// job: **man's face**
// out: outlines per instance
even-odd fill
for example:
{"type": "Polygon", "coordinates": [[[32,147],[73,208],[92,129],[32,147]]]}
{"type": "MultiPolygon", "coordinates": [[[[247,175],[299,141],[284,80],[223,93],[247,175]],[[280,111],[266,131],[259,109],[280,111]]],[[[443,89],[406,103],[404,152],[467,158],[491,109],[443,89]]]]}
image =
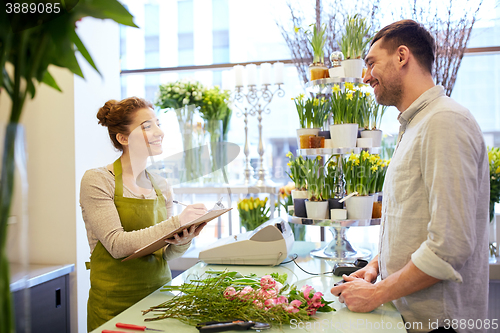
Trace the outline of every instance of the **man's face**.
{"type": "Polygon", "coordinates": [[[370,84],[374,91],[377,102],[382,105],[395,106],[397,107],[400,103],[402,99],[403,89],[402,80],[397,70],[395,63],[397,59],[396,55],[396,51],[389,53],[387,49],[381,47],[383,39],[381,39],[374,43],[371,47],[368,54],[365,58],[365,62],[367,67],[367,71],[363,79],[363,82],[370,84]]]}

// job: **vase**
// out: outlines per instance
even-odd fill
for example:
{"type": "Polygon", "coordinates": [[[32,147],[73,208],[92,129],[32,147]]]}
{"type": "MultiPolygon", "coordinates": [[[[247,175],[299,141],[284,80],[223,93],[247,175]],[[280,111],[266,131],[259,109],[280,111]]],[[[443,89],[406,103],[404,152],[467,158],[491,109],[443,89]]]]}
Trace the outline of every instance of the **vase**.
{"type": "Polygon", "coordinates": [[[204,166],[201,159],[203,154],[203,149],[205,137],[201,122],[197,122],[198,114],[196,105],[187,105],[183,107],[175,110],[177,116],[183,144],[183,157],[181,165],[179,169],[179,182],[194,185],[198,185],[200,184],[204,166]]]}
{"type": "Polygon", "coordinates": [[[293,199],[294,207],[294,213],[296,217],[300,217],[305,218],[307,217],[305,202],[308,199],[304,198],[299,198],[297,199],[293,199]]]}
{"type": "Polygon", "coordinates": [[[304,225],[295,223],[290,223],[290,226],[294,236],[294,241],[305,241],[306,229],[306,228],[304,225]]]}
{"type": "Polygon", "coordinates": [[[371,138],[372,140],[372,147],[381,147],[382,135],[383,134],[381,130],[377,129],[370,130],[364,129],[366,130],[361,131],[361,137],[364,138],[371,138]]]}
{"type": "Polygon", "coordinates": [[[306,213],[308,218],[313,219],[323,220],[328,218],[328,202],[326,201],[315,201],[307,200],[306,202],[305,200],[306,213]]]}
{"type": "Polygon", "coordinates": [[[364,60],[360,59],[346,59],[341,62],[341,66],[345,69],[344,70],[345,77],[354,78],[362,78],[363,69],[364,65],[364,60]]]}
{"type": "Polygon", "coordinates": [[[317,136],[320,130],[319,128],[299,128],[301,129],[297,129],[297,146],[301,149],[305,149],[309,148],[309,136],[317,136]]]}
{"type": "Polygon", "coordinates": [[[356,143],[358,128],[358,124],[335,124],[330,126],[330,130],[331,142],[333,148],[352,148],[356,147],[356,143]]]}
{"type": "Polygon", "coordinates": [[[28,269],[29,265],[27,203],[28,192],[27,173],[27,161],[25,145],[25,134],[23,126],[15,123],[10,123],[6,127],[2,126],[3,132],[0,136],[4,138],[3,147],[3,160],[1,170],[0,192],[2,204],[0,210],[0,233],[5,236],[0,237],[0,306],[0,332],[14,332],[14,317],[16,332],[29,332],[31,328],[29,324],[30,312],[30,298],[28,282],[28,269]],[[12,287],[10,279],[11,275],[16,277],[12,287]]]}
{"type": "Polygon", "coordinates": [[[357,140],[356,147],[363,148],[369,148],[373,147],[372,138],[357,138],[357,140]]]}
{"type": "MultiPolygon", "coordinates": [[[[209,157],[204,164],[208,169],[204,178],[204,183],[216,186],[225,183],[223,175],[223,169],[225,166],[224,159],[225,153],[223,143],[223,121],[214,119],[215,120],[205,120],[204,126],[206,133],[205,139],[206,139],[209,150],[209,157]]],[[[205,159],[201,160],[205,162],[205,159]]]]}
{"type": "Polygon", "coordinates": [[[373,204],[374,196],[353,196],[345,201],[346,205],[348,219],[353,220],[364,220],[372,218],[373,204]]]}
{"type": "Polygon", "coordinates": [[[326,78],[328,73],[328,68],[322,63],[314,63],[309,66],[310,74],[310,81],[326,78]]]}

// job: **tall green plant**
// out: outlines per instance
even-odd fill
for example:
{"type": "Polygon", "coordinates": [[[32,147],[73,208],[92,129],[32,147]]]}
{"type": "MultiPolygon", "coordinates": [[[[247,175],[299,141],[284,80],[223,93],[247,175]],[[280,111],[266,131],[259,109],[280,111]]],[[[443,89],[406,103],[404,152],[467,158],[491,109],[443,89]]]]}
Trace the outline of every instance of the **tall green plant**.
{"type": "MultiPolygon", "coordinates": [[[[305,30],[304,32],[310,44],[313,51],[313,63],[324,63],[324,48],[326,41],[326,31],[327,29],[326,24],[323,23],[322,25],[318,26],[315,24],[311,24],[310,27],[312,27],[312,32],[309,30],[305,30]]],[[[295,27],[295,33],[299,32],[300,28],[295,27]]]]}
{"type": "MultiPolygon", "coordinates": [[[[75,54],[77,50],[89,64],[97,71],[97,67],[76,32],[76,22],[84,17],[90,16],[101,19],[111,19],[120,24],[136,27],[133,21],[133,17],[117,0],[81,0],[79,1],[60,1],[57,15],[53,9],[52,14],[41,14],[37,17],[30,16],[31,20],[21,12],[8,15],[5,7],[0,10],[0,83],[2,88],[0,93],[8,95],[12,102],[4,143],[0,189],[0,332],[14,332],[14,325],[10,291],[9,274],[9,266],[6,254],[7,222],[11,207],[14,184],[14,147],[20,119],[26,100],[34,98],[39,84],[43,83],[59,91],[62,91],[47,69],[51,65],[69,69],[73,73],[84,78],[75,54]]],[[[26,0],[27,4],[37,4],[37,9],[41,2],[26,0]]],[[[50,3],[44,3],[45,7],[50,3]]]]}
{"type": "Polygon", "coordinates": [[[345,30],[343,34],[340,39],[339,44],[341,51],[346,59],[358,59],[363,57],[368,45],[372,38],[369,34],[370,28],[365,18],[362,18],[357,14],[352,17],[348,15],[345,25],[345,30]]]}
{"type": "Polygon", "coordinates": [[[301,94],[297,97],[293,98],[299,118],[300,128],[323,128],[324,124],[328,118],[330,111],[330,102],[323,97],[321,99],[312,97],[305,99],[303,94],[301,94]]]}
{"type": "Polygon", "coordinates": [[[331,107],[330,107],[334,123],[335,124],[354,124],[362,122],[363,111],[366,107],[366,94],[356,87],[356,89],[353,83],[344,83],[344,89],[341,89],[339,85],[336,83],[332,89],[333,92],[330,101],[331,107]]]}

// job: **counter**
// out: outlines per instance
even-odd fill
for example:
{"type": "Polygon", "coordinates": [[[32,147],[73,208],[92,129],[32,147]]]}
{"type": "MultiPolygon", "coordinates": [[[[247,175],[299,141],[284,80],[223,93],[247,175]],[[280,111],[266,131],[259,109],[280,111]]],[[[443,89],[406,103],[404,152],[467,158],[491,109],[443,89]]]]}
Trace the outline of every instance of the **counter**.
{"type": "MultiPolygon", "coordinates": [[[[285,326],[282,331],[276,326],[265,332],[293,332],[305,330],[312,332],[406,332],[401,316],[392,303],[385,304],[370,313],[355,313],[350,311],[329,292],[333,284],[342,279],[331,274],[334,262],[326,260],[313,258],[308,255],[309,251],[315,248],[315,244],[308,242],[295,242],[294,251],[300,255],[296,262],[301,268],[292,262],[278,266],[249,266],[227,265],[209,265],[199,262],[171,281],[170,285],[180,285],[187,279],[197,277],[210,268],[217,270],[226,269],[233,271],[238,271],[244,274],[254,273],[261,276],[275,272],[288,275],[288,283],[294,284],[300,287],[306,284],[325,294],[325,300],[334,301],[331,305],[338,311],[326,313],[316,313],[316,321],[306,322],[300,322],[285,326]],[[306,273],[302,269],[308,272],[321,275],[311,275],[306,273]]],[[[175,319],[164,319],[145,323],[143,318],[154,317],[150,314],[143,316],[141,310],[146,310],[165,301],[170,298],[169,293],[157,290],[100,327],[93,331],[93,333],[101,333],[103,329],[116,330],[115,324],[119,322],[142,325],[167,332],[192,333],[198,332],[197,328],[185,324],[175,319]]]]}

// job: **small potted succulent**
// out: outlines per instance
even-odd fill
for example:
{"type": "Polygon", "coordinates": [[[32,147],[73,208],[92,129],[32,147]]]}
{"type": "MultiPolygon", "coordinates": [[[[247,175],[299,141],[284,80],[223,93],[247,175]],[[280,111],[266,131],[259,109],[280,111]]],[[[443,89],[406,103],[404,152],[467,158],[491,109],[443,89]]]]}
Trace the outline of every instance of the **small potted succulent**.
{"type": "Polygon", "coordinates": [[[364,64],[363,58],[368,45],[372,38],[369,35],[370,25],[368,25],[365,18],[361,18],[357,13],[354,17],[348,16],[345,25],[345,30],[338,43],[343,54],[344,58],[342,65],[346,77],[361,78],[364,64]]]}

